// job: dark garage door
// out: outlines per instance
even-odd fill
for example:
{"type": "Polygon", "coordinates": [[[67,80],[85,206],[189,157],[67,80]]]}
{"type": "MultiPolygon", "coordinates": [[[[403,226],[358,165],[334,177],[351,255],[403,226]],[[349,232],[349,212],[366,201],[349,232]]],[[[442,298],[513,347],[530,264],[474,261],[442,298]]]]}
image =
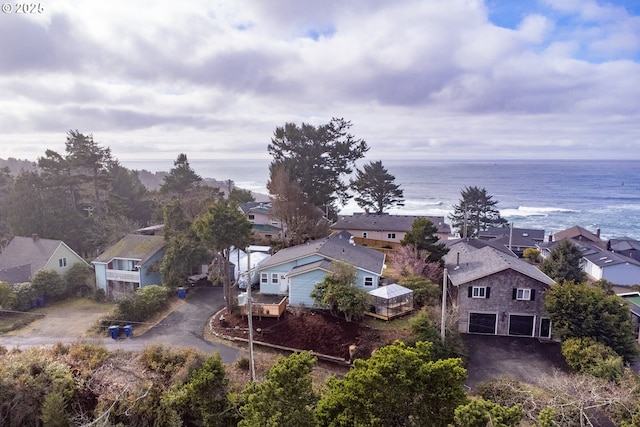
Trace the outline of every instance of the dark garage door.
{"type": "Polygon", "coordinates": [[[534,316],[518,315],[510,315],[509,328],[509,335],[524,336],[533,336],[534,316]]]}
{"type": "Polygon", "coordinates": [[[497,316],[496,314],[474,313],[470,313],[469,324],[469,333],[496,334],[496,324],[497,316]]]}

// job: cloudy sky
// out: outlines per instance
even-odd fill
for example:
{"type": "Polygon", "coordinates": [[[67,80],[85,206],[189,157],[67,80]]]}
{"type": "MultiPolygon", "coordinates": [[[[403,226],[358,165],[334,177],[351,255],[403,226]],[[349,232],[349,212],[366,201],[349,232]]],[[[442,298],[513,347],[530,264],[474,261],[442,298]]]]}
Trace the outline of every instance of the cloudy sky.
{"type": "Polygon", "coordinates": [[[32,13],[22,13],[15,2],[3,4],[0,22],[0,156],[35,159],[48,148],[64,153],[65,134],[70,128],[91,134],[120,160],[175,159],[181,151],[191,158],[268,158],[267,146],[275,128],[288,122],[322,124],[337,116],[352,121],[351,134],[370,143],[368,158],[480,159],[537,158],[640,159],[640,1],[633,0],[282,0],[102,1],[46,0],[32,13]]]}

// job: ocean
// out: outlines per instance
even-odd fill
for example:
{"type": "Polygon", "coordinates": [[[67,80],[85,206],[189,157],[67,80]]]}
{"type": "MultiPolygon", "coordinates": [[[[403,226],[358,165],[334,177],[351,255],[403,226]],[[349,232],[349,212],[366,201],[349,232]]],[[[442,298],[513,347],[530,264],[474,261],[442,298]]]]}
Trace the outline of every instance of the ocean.
{"type": "MultiPolygon", "coordinates": [[[[451,223],[446,217],[460,201],[461,189],[472,186],[484,188],[497,201],[500,212],[514,227],[544,229],[546,235],[578,225],[595,233],[600,228],[602,238],[630,237],[640,240],[640,161],[569,161],[565,160],[535,161],[502,160],[498,161],[475,161],[383,160],[383,164],[404,191],[405,206],[388,210],[392,214],[444,216],[446,222],[451,223]]],[[[201,176],[223,180],[232,179],[238,187],[267,194],[266,186],[269,176],[268,167],[271,159],[249,160],[190,160],[190,165],[201,176]]],[[[173,161],[148,160],[120,161],[126,167],[137,170],[168,171],[173,167],[173,161]]],[[[362,210],[352,201],[342,208],[341,213],[349,214],[362,210]]]]}

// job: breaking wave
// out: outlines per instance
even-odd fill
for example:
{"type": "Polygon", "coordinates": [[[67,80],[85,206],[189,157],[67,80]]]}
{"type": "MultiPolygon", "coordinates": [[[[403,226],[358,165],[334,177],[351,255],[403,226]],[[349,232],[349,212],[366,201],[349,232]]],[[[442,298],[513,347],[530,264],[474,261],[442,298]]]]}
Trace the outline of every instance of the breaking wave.
{"type": "Polygon", "coordinates": [[[534,216],[545,217],[549,216],[551,214],[574,213],[578,213],[581,211],[577,210],[555,207],[536,207],[520,206],[517,208],[508,208],[500,210],[500,215],[503,217],[530,217],[534,216]]]}

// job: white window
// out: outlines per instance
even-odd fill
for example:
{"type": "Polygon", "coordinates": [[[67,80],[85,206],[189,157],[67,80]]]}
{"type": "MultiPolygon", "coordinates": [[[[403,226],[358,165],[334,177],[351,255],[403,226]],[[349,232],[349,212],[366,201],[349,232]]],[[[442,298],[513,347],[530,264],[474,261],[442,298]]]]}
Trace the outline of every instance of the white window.
{"type": "Polygon", "coordinates": [[[255,215],[253,214],[248,214],[248,219],[250,222],[254,222],[255,220],[255,215]]]}
{"type": "Polygon", "coordinates": [[[59,267],[65,267],[67,265],[67,261],[66,258],[60,258],[59,261],[59,267]]]}
{"type": "Polygon", "coordinates": [[[394,239],[396,238],[396,234],[394,233],[388,233],[387,238],[390,239],[394,239]]]}
{"type": "Polygon", "coordinates": [[[366,276],[365,278],[364,276],[364,286],[371,287],[372,287],[374,283],[373,279],[374,278],[370,276],[366,276]]]}
{"type": "Polygon", "coordinates": [[[364,238],[367,238],[368,236],[367,232],[363,232],[362,235],[363,233],[362,237],[364,238]]]}
{"type": "Polygon", "coordinates": [[[268,274],[266,273],[261,273],[261,283],[265,284],[268,283],[268,274]]]}
{"type": "Polygon", "coordinates": [[[527,301],[531,300],[531,289],[517,289],[516,299],[519,300],[527,300],[527,301]]]}
{"type": "Polygon", "coordinates": [[[272,273],[272,278],[271,280],[273,284],[277,284],[278,283],[278,279],[279,279],[278,273],[272,273]]]}
{"type": "Polygon", "coordinates": [[[480,286],[474,286],[472,292],[472,297],[475,298],[486,298],[486,287],[480,286]]]}

